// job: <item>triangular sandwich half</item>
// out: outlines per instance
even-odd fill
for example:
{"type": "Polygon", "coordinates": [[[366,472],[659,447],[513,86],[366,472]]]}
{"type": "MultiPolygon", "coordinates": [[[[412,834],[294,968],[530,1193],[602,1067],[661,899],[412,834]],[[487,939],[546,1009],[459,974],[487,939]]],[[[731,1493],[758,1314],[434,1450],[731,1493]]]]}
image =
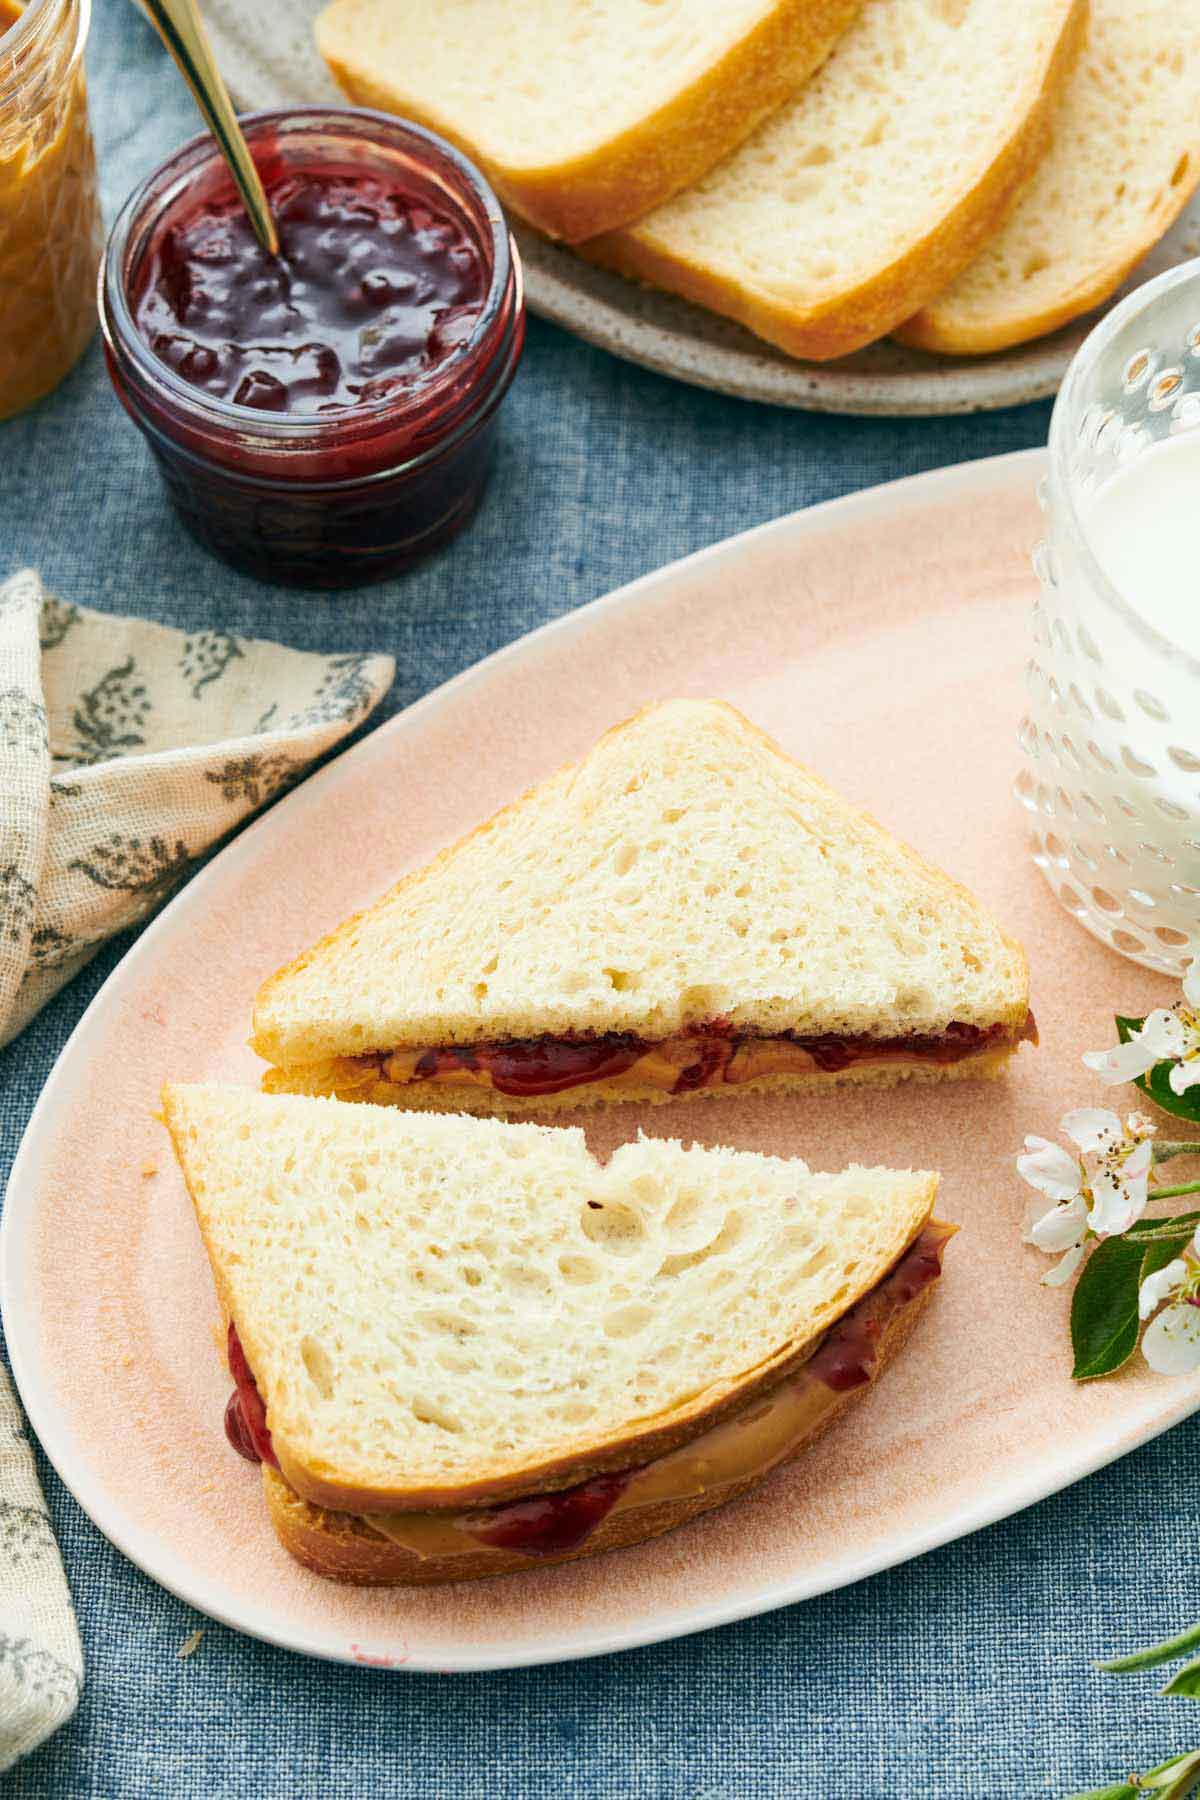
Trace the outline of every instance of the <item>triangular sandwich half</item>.
{"type": "Polygon", "coordinates": [[[599,1164],[579,1131],[459,1116],[421,1115],[227,1087],[173,1085],[164,1090],[165,1114],[212,1264],[236,1386],[225,1420],[233,1446],[262,1463],[270,1515],[286,1548],[317,1572],[353,1582],[420,1582],[508,1572],[650,1538],[740,1493],[791,1457],[867,1386],[906,1336],[935,1285],[949,1228],[930,1220],[937,1176],[873,1168],[814,1175],[800,1162],[641,1137],[599,1164]]]}
{"type": "Polygon", "coordinates": [[[1024,953],[974,897],[848,804],[725,703],[676,700],[649,707],[605,735],[580,763],[561,769],[265,982],[255,1002],[253,1046],[272,1065],[267,1088],[436,1109],[512,1112],[622,1100],[659,1101],[685,1093],[721,1094],[995,1073],[1031,1029],[1024,953]]]}

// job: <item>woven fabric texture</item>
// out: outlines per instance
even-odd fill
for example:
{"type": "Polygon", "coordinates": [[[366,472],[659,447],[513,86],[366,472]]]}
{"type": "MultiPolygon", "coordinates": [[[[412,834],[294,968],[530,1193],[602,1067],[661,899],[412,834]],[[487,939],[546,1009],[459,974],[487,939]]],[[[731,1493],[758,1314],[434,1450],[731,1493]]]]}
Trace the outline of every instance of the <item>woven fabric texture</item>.
{"type": "MultiPolygon", "coordinates": [[[[1199,1614],[1194,1523],[1200,1423],[1196,1421],[1020,1517],[844,1592],[688,1640],[562,1668],[451,1678],[329,1667],[260,1645],[205,1621],[147,1580],[107,1544],[40,1460],[84,1638],[88,1677],[75,1719],[7,1777],[6,1793],[31,1796],[218,1796],[496,1800],[595,1796],[599,1800],[975,1800],[1056,1796],[1157,1760],[1200,1736],[1195,1708],[1156,1699],[1154,1675],[1113,1680],[1090,1670],[1090,1657],[1176,1629],[1199,1614]],[[194,1655],[177,1652],[205,1624],[194,1655]]],[[[0,430],[0,576],[34,565],[53,591],[190,630],[220,629],[332,654],[371,648],[395,655],[399,675],[378,719],[519,634],[665,562],[792,509],[922,469],[1044,442],[1047,407],[942,421],[846,420],[763,409],[668,383],[532,320],[525,361],[506,406],[498,474],[475,526],[452,549],[400,582],[333,598],[296,596],[231,574],[193,547],[163,507],[145,449],[117,410],[96,348],[51,401],[0,430]]],[[[129,0],[96,0],[90,57],[92,101],[107,211],[196,124],[191,102],[129,0]]],[[[0,1057],[0,1150],[5,1171],[41,1085],[78,1015],[129,941],[106,948],[0,1057]]]]}

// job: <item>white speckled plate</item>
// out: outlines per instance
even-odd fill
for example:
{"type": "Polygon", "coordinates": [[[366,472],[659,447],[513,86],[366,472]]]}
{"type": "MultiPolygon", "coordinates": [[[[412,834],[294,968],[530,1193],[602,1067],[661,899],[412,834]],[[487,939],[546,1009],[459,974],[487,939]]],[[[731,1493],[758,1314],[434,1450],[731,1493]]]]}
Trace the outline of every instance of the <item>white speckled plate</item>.
{"type": "MultiPolygon", "coordinates": [[[[766,345],[740,326],[693,305],[588,266],[568,250],[523,229],[519,232],[529,309],[615,355],[669,377],[745,399],[816,411],[864,415],[942,415],[992,409],[1051,396],[1095,316],[1073,323],[1052,336],[987,358],[956,359],[931,356],[885,341],[831,364],[801,363],[766,345]]],[[[312,23],[325,0],[291,0],[285,11],[276,0],[204,0],[203,10],[220,64],[241,104],[248,109],[342,100],[315,48],[312,23]]],[[[1200,202],[1199,198],[1120,292],[1200,253],[1200,202]]]]}

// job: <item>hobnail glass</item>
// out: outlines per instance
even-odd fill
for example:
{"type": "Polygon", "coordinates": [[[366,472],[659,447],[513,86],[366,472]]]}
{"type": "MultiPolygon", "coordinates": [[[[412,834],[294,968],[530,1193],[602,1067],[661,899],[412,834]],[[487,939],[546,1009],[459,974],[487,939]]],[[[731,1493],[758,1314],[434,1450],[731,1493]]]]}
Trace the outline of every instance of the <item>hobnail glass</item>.
{"type": "Polygon", "coordinates": [[[1026,759],[1015,788],[1033,823],[1034,859],[1061,903],[1095,936],[1138,963],[1179,975],[1200,943],[1200,664],[1129,606],[1099,566],[1084,523],[1089,502],[1109,475],[1170,435],[1200,428],[1200,260],[1148,282],[1112,311],[1080,347],[1058,395],[1050,425],[1050,471],[1039,492],[1047,528],[1032,557],[1040,582],[1027,675],[1028,709],[1019,734],[1026,759]]]}

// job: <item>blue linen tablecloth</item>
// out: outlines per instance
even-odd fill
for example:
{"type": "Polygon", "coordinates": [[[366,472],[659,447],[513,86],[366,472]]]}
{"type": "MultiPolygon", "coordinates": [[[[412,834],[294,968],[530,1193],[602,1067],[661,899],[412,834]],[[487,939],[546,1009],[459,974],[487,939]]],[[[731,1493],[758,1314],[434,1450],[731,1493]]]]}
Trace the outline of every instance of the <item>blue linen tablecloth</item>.
{"type": "MultiPolygon", "coordinates": [[[[194,1656],[176,1655],[201,1618],[124,1562],[41,1463],[80,1618],[89,1669],[78,1717],[8,1778],[19,1795],[398,1796],[501,1800],[544,1795],[726,1800],[817,1795],[856,1800],[1056,1795],[1143,1767],[1200,1738],[1200,1717],[1184,1702],[1155,1700],[1153,1675],[1115,1682],[1090,1671],[1090,1656],[1177,1629],[1197,1614],[1194,1500],[1200,1421],[1193,1421],[1088,1481],[1009,1522],[841,1593],[684,1641],[558,1668],[450,1678],[324,1666],[209,1624],[194,1656]]],[[[166,512],[140,439],[117,409],[97,347],[51,401],[0,430],[0,576],[31,563],[63,597],[195,629],[209,624],[323,651],[379,649],[395,653],[399,674],[388,707],[401,707],[501,644],[660,564],[776,515],[889,478],[1045,441],[1047,406],[944,421],[860,421],[767,410],[668,383],[531,320],[527,358],[506,408],[502,462],[479,520],[449,552],[400,582],[333,598],[299,596],[236,576],[195,548],[166,512]]],[[[126,0],[98,0],[91,41],[92,102],[108,217],[132,185],[198,124],[189,99],[150,30],[126,0]]],[[[127,946],[103,954],[0,1058],[0,1177],[5,1176],[37,1094],[80,1012],[127,946]]]]}

